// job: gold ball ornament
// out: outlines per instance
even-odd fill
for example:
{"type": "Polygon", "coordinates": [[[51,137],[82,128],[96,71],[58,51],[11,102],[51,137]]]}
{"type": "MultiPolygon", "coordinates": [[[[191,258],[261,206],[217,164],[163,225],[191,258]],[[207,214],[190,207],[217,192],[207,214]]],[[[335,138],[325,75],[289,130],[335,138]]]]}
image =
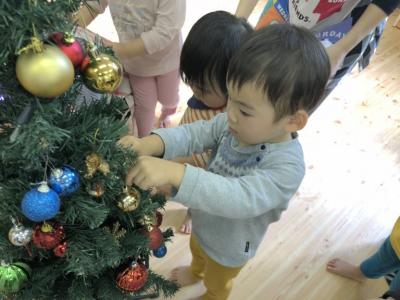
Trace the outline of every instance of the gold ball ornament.
{"type": "Polygon", "coordinates": [[[130,188],[125,188],[124,191],[125,195],[122,198],[118,203],[117,206],[125,212],[129,212],[133,211],[137,209],[140,203],[140,192],[136,189],[132,187],[128,187],[130,188]]]}
{"type": "Polygon", "coordinates": [[[118,60],[111,56],[106,54],[101,54],[94,57],[86,67],[84,70],[84,81],[87,87],[93,91],[99,93],[111,93],[115,91],[118,87],[122,81],[123,77],[123,72],[122,65],[118,61],[118,60]]]}
{"type": "Polygon", "coordinates": [[[59,96],[70,88],[74,80],[74,68],[69,58],[59,49],[55,46],[49,45],[43,45],[41,51],[37,52],[32,49],[29,49],[21,54],[19,56],[16,63],[16,74],[19,81],[24,88],[32,94],[39,97],[48,98],[53,98],[59,96]]]}

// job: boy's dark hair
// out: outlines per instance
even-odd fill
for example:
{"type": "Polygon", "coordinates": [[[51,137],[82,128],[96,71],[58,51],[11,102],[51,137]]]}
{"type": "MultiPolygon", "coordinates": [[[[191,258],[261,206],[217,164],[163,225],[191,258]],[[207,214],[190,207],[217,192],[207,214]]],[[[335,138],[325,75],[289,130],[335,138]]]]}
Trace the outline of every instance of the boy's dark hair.
{"type": "Polygon", "coordinates": [[[194,84],[200,88],[204,93],[206,84],[211,84],[210,88],[216,90],[218,87],[226,97],[227,96],[226,79],[227,68],[230,60],[241,44],[244,38],[254,30],[245,19],[240,19],[229,13],[224,11],[215,11],[205,15],[197,21],[191,29],[183,45],[180,60],[180,74],[183,81],[187,84],[194,84]],[[216,87],[213,83],[216,82],[216,87]]]}
{"type": "Polygon", "coordinates": [[[325,49],[312,32],[307,29],[287,24],[275,24],[256,31],[250,36],[231,60],[228,71],[227,78],[228,83],[239,89],[246,83],[253,82],[262,89],[275,109],[275,122],[285,116],[294,114],[298,109],[303,109],[309,113],[313,112],[319,104],[323,96],[325,87],[330,76],[330,61],[325,49]]]}

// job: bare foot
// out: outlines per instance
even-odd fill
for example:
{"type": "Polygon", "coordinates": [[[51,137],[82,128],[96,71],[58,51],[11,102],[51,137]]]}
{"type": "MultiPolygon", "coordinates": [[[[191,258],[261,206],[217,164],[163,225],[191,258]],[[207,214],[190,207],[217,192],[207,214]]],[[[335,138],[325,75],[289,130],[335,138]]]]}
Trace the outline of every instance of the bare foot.
{"type": "Polygon", "coordinates": [[[360,268],[345,261],[338,258],[334,258],[328,262],[326,268],[329,272],[342,276],[361,282],[366,279],[366,278],[361,271],[360,268]]]}
{"type": "Polygon", "coordinates": [[[201,280],[192,275],[192,274],[189,269],[189,266],[185,266],[181,267],[178,267],[172,270],[170,280],[171,280],[177,283],[180,287],[184,287],[198,282],[201,280]]]}
{"type": "Polygon", "coordinates": [[[186,214],[185,218],[179,230],[180,233],[186,234],[190,234],[192,230],[192,220],[190,215],[188,214],[186,214]]]}

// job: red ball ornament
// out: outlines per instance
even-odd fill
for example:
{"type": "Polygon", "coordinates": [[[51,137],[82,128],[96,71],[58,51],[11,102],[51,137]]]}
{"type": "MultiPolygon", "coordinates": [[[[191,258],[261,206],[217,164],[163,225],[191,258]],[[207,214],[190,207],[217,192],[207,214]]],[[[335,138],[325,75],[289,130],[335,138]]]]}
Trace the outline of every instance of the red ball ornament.
{"type": "Polygon", "coordinates": [[[161,231],[158,227],[154,226],[155,227],[152,227],[150,231],[149,231],[145,229],[143,230],[143,234],[149,238],[149,243],[148,245],[151,250],[154,250],[160,247],[164,240],[163,235],[161,231]]]}
{"type": "Polygon", "coordinates": [[[36,247],[48,250],[55,248],[65,237],[64,229],[62,225],[58,224],[52,225],[48,223],[44,223],[43,225],[36,225],[34,229],[32,240],[36,247]]]}
{"type": "Polygon", "coordinates": [[[53,249],[53,252],[55,256],[60,257],[64,256],[66,251],[67,251],[67,242],[62,242],[64,243],[60,244],[53,249]]]}
{"type": "Polygon", "coordinates": [[[118,287],[126,292],[134,292],[140,290],[145,284],[147,280],[148,276],[148,271],[144,264],[136,263],[124,270],[122,273],[118,274],[116,281],[118,287]]]}
{"type": "Polygon", "coordinates": [[[86,49],[84,39],[76,38],[69,33],[62,33],[59,32],[52,34],[50,38],[55,42],[58,47],[71,61],[74,67],[79,67],[84,59],[86,55],[86,49]]]}
{"type": "Polygon", "coordinates": [[[90,59],[89,55],[86,55],[82,61],[79,67],[79,69],[83,72],[90,63],[90,59]]]}
{"type": "Polygon", "coordinates": [[[163,215],[158,211],[156,211],[156,226],[159,227],[162,223],[163,219],[163,215]]]}

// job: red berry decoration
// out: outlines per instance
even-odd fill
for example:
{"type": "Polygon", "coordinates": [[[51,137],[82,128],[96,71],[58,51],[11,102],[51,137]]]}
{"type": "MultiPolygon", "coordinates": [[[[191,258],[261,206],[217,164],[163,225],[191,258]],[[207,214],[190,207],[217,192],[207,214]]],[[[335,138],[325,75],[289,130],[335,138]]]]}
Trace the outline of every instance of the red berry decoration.
{"type": "Polygon", "coordinates": [[[53,251],[54,255],[58,257],[62,257],[64,256],[66,251],[67,251],[67,242],[62,242],[64,243],[60,244],[53,249],[53,251]]]}
{"type": "Polygon", "coordinates": [[[84,59],[86,55],[86,49],[84,40],[79,38],[75,38],[71,33],[62,33],[59,32],[52,34],[50,38],[55,42],[58,47],[71,61],[74,67],[79,67],[84,59]]]}
{"type": "Polygon", "coordinates": [[[142,264],[138,263],[134,263],[134,264],[130,266],[117,276],[116,283],[119,288],[126,292],[134,292],[140,290],[145,284],[147,280],[148,276],[148,271],[146,267],[142,264]]]}
{"type": "Polygon", "coordinates": [[[37,225],[34,230],[32,240],[36,247],[48,250],[55,248],[65,237],[64,229],[62,225],[58,224],[52,225],[48,223],[44,223],[43,225],[37,225]]]}

